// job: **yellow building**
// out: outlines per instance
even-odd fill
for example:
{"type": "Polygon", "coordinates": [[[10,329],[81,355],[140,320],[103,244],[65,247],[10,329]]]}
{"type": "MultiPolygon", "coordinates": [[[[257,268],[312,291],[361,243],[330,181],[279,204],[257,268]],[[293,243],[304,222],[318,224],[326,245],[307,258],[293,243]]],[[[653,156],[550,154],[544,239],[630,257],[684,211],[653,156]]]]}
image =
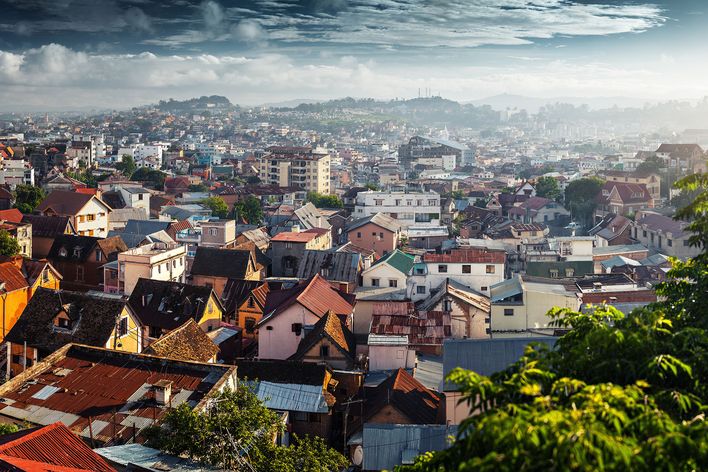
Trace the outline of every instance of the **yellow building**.
{"type": "Polygon", "coordinates": [[[522,276],[517,274],[511,279],[506,280],[490,287],[491,310],[490,327],[492,337],[507,336],[507,337],[522,336],[528,333],[547,334],[552,334],[554,329],[550,324],[552,320],[547,315],[548,311],[555,307],[579,310],[580,306],[580,299],[573,288],[556,279],[546,279],[538,277],[522,276]]]}

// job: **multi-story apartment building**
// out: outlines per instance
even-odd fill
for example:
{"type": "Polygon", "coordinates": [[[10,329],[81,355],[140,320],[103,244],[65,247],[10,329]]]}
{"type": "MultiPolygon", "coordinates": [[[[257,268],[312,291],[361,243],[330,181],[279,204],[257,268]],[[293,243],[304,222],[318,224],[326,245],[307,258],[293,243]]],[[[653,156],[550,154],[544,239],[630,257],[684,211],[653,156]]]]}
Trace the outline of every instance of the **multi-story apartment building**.
{"type": "Polygon", "coordinates": [[[383,213],[397,220],[404,229],[410,226],[440,226],[441,199],[439,194],[433,191],[423,192],[395,192],[367,191],[357,193],[354,215],[356,219],[371,216],[377,213],[383,213]]]}
{"type": "Polygon", "coordinates": [[[398,152],[400,160],[406,169],[411,169],[417,166],[424,166],[430,168],[452,170],[458,166],[471,165],[474,159],[474,152],[465,145],[451,140],[419,136],[415,136],[410,139],[408,143],[400,146],[398,152]]]}
{"type": "Polygon", "coordinates": [[[440,288],[448,279],[470,288],[485,295],[489,296],[491,286],[503,281],[505,277],[506,252],[502,250],[492,250],[485,248],[460,248],[452,250],[449,254],[423,254],[421,262],[415,264],[412,275],[408,281],[408,289],[411,300],[416,301],[425,299],[430,297],[432,292],[440,288]]]}
{"type": "Polygon", "coordinates": [[[331,189],[330,182],[330,165],[331,157],[327,151],[319,148],[313,149],[309,147],[269,147],[266,152],[259,157],[259,176],[262,182],[281,187],[294,187],[329,195],[331,189]]]}
{"type": "Polygon", "coordinates": [[[185,283],[186,249],[184,245],[157,242],[142,246],[120,253],[116,262],[105,265],[104,276],[104,291],[110,293],[123,293],[130,296],[140,278],[185,283]],[[115,276],[117,271],[117,285],[115,276]]]}

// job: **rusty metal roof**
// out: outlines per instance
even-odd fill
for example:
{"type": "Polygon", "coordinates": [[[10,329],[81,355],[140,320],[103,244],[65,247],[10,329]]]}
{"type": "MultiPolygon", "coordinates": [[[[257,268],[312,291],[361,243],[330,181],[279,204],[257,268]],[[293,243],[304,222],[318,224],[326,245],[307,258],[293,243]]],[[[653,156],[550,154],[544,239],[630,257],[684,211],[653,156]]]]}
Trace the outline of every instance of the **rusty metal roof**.
{"type": "Polygon", "coordinates": [[[0,415],[40,425],[62,422],[73,432],[85,438],[92,438],[99,443],[124,442],[136,436],[138,443],[140,430],[161,420],[169,408],[185,403],[193,407],[201,408],[208,394],[235,376],[236,367],[167,359],[163,357],[135,354],[69,343],[19,376],[0,387],[0,415]],[[159,381],[172,381],[172,394],[169,405],[161,405],[156,402],[153,386],[159,381]]]}
{"type": "Polygon", "coordinates": [[[92,451],[85,443],[69,430],[64,424],[58,422],[47,426],[29,429],[0,437],[0,460],[16,466],[21,466],[21,470],[65,470],[69,468],[76,470],[102,472],[116,472],[101,456],[92,451]],[[60,466],[62,469],[47,466],[60,466]]]}
{"type": "Polygon", "coordinates": [[[383,335],[402,335],[407,336],[410,345],[441,345],[445,339],[451,336],[451,314],[437,311],[422,311],[417,313],[417,315],[384,315],[378,314],[374,311],[372,315],[370,334],[383,335]]]}

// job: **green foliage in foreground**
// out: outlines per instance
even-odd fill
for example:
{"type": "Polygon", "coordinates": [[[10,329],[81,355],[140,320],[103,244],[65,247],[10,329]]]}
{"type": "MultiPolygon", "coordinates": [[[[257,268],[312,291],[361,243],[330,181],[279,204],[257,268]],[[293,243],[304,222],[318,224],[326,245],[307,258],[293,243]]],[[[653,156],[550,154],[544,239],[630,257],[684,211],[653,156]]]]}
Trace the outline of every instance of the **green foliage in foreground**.
{"type": "Polygon", "coordinates": [[[20,246],[17,240],[13,237],[5,230],[0,230],[0,255],[10,257],[17,255],[20,251],[20,246]]]}
{"type": "MultiPolygon", "coordinates": [[[[400,467],[400,471],[563,471],[567,470],[590,471],[689,471],[708,470],[708,424],[705,417],[708,406],[708,255],[705,251],[687,262],[674,261],[667,281],[656,290],[663,300],[625,316],[612,307],[600,306],[592,313],[584,314],[558,309],[551,312],[555,325],[571,330],[558,341],[554,350],[538,345],[528,347],[522,358],[507,370],[489,377],[458,369],[451,373],[449,380],[456,383],[474,414],[462,424],[456,440],[448,450],[424,454],[412,466],[400,467]]],[[[708,246],[708,193],[704,191],[688,206],[677,213],[677,217],[691,220],[692,244],[704,248],[708,246]]],[[[708,176],[696,175],[678,182],[677,187],[688,191],[708,187],[708,176]]]]}
{"type": "Polygon", "coordinates": [[[174,455],[183,456],[229,470],[240,470],[245,460],[258,472],[333,471],[339,470],[348,463],[345,457],[327,446],[321,438],[295,438],[295,444],[288,447],[280,447],[273,444],[273,440],[282,427],[278,415],[266,408],[249,387],[240,386],[236,391],[227,390],[210,399],[210,404],[206,411],[196,411],[184,404],[168,412],[161,425],[149,428],[143,433],[147,439],[147,444],[174,455]]]}

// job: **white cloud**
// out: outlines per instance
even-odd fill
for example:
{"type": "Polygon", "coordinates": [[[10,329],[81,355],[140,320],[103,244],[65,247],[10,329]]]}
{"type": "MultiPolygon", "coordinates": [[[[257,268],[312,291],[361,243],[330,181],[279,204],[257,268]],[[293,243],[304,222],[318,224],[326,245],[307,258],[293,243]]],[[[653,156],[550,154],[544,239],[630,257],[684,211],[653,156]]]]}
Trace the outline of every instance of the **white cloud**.
{"type": "Polygon", "coordinates": [[[676,63],[669,69],[659,61],[646,67],[633,67],[629,64],[577,63],[562,61],[520,61],[493,67],[459,65],[433,68],[426,64],[401,69],[399,65],[360,60],[353,56],[319,58],[319,63],[298,63],[283,54],[266,54],[254,57],[208,54],[185,55],[129,54],[86,54],[54,43],[20,53],[0,51],[0,101],[6,109],[33,107],[37,109],[97,106],[122,108],[155,102],[166,97],[183,98],[213,93],[226,95],[235,103],[254,104],[304,97],[326,99],[347,96],[386,98],[416,95],[418,88],[429,87],[452,99],[465,100],[506,92],[545,97],[572,96],[608,96],[621,95],[646,98],[673,98],[676,83],[682,83],[682,96],[701,96],[704,92],[705,66],[698,70],[693,63],[685,70],[686,63],[676,63]]]}
{"type": "Polygon", "coordinates": [[[245,42],[256,42],[264,40],[266,38],[267,34],[263,27],[256,21],[248,19],[243,20],[232,26],[231,31],[234,38],[245,42]]]}

